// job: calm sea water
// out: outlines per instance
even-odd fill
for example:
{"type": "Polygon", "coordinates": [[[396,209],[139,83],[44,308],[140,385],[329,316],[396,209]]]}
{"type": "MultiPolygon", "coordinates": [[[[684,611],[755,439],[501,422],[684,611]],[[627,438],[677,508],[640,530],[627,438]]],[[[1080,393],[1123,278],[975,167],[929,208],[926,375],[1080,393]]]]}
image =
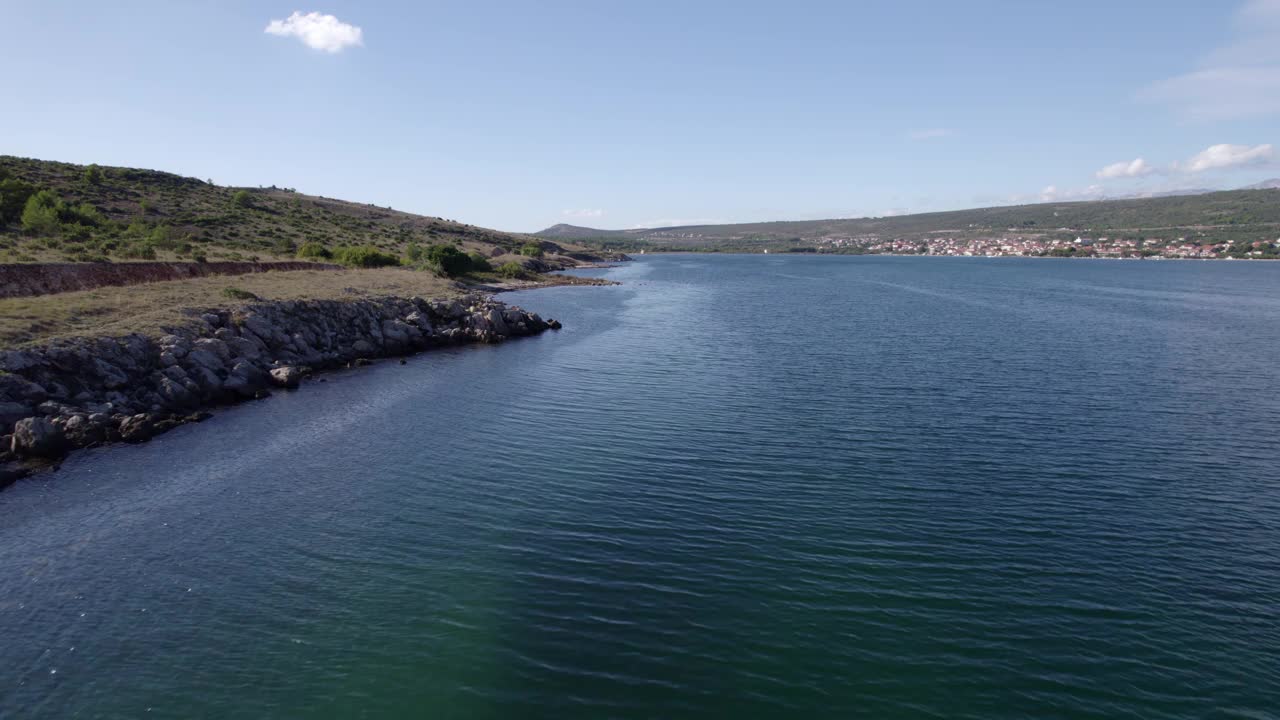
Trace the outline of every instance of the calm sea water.
{"type": "Polygon", "coordinates": [[[1280,264],[669,255],[602,272],[626,285],[549,289],[508,298],[565,322],[565,331],[500,346],[433,353],[348,374],[226,412],[143,445],[78,454],[60,470],[0,493],[0,717],[229,718],[837,716],[995,718],[1278,718],[1280,703],[1280,264]]]}

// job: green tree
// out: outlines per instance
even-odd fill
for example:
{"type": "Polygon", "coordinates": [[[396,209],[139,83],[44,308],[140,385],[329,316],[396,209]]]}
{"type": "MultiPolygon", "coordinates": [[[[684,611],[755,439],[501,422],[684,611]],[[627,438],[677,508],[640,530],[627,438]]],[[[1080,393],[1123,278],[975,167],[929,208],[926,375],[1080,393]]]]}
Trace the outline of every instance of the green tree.
{"type": "Polygon", "coordinates": [[[242,208],[253,208],[253,199],[250,193],[246,190],[239,190],[233,194],[231,202],[232,202],[233,207],[242,208]]]}
{"type": "Polygon", "coordinates": [[[85,183],[92,185],[100,185],[103,178],[103,174],[101,169],[97,164],[92,164],[85,168],[83,175],[83,179],[85,183]]]}
{"type": "Polygon", "coordinates": [[[38,190],[34,185],[15,178],[7,178],[0,181],[0,226],[7,225],[20,221],[28,199],[38,190]]]}
{"type": "Polygon", "coordinates": [[[452,245],[435,244],[427,247],[425,253],[425,261],[440,274],[449,277],[453,277],[467,273],[471,270],[471,258],[452,245]]]}
{"type": "Polygon", "coordinates": [[[540,245],[534,242],[530,242],[523,245],[520,249],[520,254],[529,257],[540,257],[543,255],[543,251],[540,245]]]}
{"type": "Polygon", "coordinates": [[[23,229],[31,233],[39,235],[55,235],[60,225],[59,212],[62,208],[62,201],[50,190],[41,190],[30,196],[25,205],[21,218],[23,229]]]}

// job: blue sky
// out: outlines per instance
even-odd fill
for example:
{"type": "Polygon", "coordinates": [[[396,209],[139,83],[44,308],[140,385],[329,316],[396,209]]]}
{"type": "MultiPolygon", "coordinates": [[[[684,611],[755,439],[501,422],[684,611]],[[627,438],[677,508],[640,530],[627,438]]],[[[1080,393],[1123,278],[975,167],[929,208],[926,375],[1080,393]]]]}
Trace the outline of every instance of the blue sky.
{"type": "Polygon", "coordinates": [[[695,2],[324,2],[124,0],[119,3],[0,0],[0,62],[7,70],[6,110],[0,113],[0,153],[69,161],[156,168],[237,185],[277,185],[511,230],[531,231],[560,222],[615,228],[693,223],[876,215],[1195,187],[1236,187],[1280,174],[1280,11],[1280,0],[1164,2],[695,2]]]}

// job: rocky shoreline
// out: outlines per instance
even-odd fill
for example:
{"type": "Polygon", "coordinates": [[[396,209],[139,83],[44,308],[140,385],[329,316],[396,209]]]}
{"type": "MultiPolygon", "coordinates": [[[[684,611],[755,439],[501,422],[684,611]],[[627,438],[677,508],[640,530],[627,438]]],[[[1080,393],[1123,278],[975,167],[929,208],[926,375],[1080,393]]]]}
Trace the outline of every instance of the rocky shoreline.
{"type": "Polygon", "coordinates": [[[141,442],[179,425],[204,419],[211,408],[266,396],[273,389],[292,389],[316,371],[361,365],[378,358],[402,356],[437,347],[473,343],[493,343],[561,327],[558,322],[484,296],[472,295],[454,301],[391,297],[353,300],[304,300],[254,303],[233,309],[214,309],[193,313],[191,322],[157,339],[137,334],[120,337],[72,338],[34,348],[0,351],[0,488],[73,450],[113,442],[141,442]]]}

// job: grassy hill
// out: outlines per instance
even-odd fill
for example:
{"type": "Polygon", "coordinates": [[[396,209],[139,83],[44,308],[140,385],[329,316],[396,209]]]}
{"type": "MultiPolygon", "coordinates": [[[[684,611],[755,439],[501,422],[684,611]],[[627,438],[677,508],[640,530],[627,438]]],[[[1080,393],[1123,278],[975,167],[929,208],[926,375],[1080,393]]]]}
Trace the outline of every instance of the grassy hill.
{"type": "Polygon", "coordinates": [[[1052,203],[986,208],[891,217],[690,226],[621,231],[593,231],[589,228],[560,225],[536,234],[549,238],[566,238],[621,250],[656,249],[680,249],[743,250],[812,248],[857,251],[890,240],[922,243],[942,236],[959,240],[1015,237],[1040,241],[1073,241],[1080,236],[1132,239],[1155,247],[1178,242],[1231,245],[1263,241],[1273,243],[1280,237],[1280,191],[1272,189],[1248,189],[1195,195],[1086,202],[1052,203]]]}
{"type": "Polygon", "coordinates": [[[551,257],[581,249],[434,217],[426,217],[382,207],[308,195],[284,188],[248,188],[222,187],[203,180],[153,170],[89,166],[0,155],[0,262],[172,260],[265,260],[295,258],[300,250],[315,257],[343,247],[367,246],[398,257],[406,257],[414,246],[445,244],[496,259],[507,255],[519,260],[521,250],[532,241],[551,257]],[[43,191],[50,207],[43,215],[26,210],[32,193],[43,191]]]}

